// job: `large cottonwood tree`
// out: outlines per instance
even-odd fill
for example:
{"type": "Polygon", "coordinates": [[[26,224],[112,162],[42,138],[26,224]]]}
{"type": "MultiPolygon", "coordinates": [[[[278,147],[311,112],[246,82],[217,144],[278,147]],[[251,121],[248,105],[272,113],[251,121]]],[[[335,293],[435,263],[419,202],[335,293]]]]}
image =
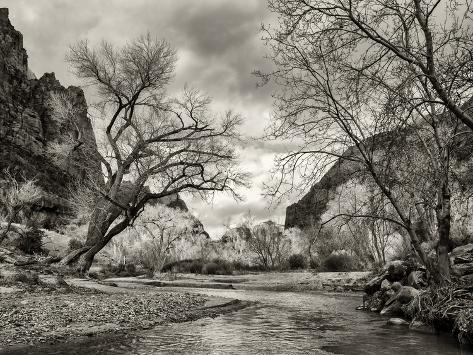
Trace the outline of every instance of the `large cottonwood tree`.
{"type": "MultiPolygon", "coordinates": [[[[209,111],[210,99],[195,90],[186,88],[179,98],[171,98],[165,91],[173,76],[177,54],[168,42],[155,39],[148,35],[139,38],[118,49],[105,41],[97,48],[91,48],[85,40],[71,47],[68,59],[76,75],[94,87],[98,101],[95,106],[96,121],[99,151],[91,153],[89,149],[84,151],[91,158],[100,160],[104,176],[103,181],[85,181],[96,197],[91,213],[85,246],[73,251],[62,260],[63,265],[77,262],[79,271],[87,272],[96,254],[115,236],[131,225],[141,213],[148,202],[184,191],[206,194],[218,191],[228,191],[236,196],[234,188],[245,180],[245,176],[236,170],[236,159],[234,139],[238,139],[237,128],[242,118],[230,111],[219,117],[209,111]]],[[[61,112],[73,111],[62,108],[60,101],[56,100],[57,110],[61,112]]],[[[74,145],[74,149],[83,149],[83,147],[74,145]]]]}

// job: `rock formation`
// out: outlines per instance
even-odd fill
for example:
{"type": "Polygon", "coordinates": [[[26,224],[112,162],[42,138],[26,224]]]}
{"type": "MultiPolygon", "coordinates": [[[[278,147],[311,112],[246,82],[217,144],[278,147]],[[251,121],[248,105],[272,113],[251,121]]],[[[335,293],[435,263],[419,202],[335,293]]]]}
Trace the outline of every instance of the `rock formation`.
{"type": "Polygon", "coordinates": [[[34,207],[35,218],[45,227],[52,227],[68,214],[68,205],[67,200],[70,186],[74,179],[83,178],[88,174],[100,175],[100,163],[93,158],[85,159],[77,153],[68,156],[66,166],[57,166],[48,151],[48,147],[51,142],[61,141],[61,136],[75,130],[80,130],[84,143],[93,149],[97,149],[91,122],[87,115],[87,106],[83,91],[76,87],[63,87],[55,77],[54,73],[47,73],[37,80],[28,68],[28,57],[23,45],[23,36],[11,24],[8,15],[8,9],[2,8],[0,13],[0,177],[7,168],[16,176],[35,180],[45,193],[42,199],[34,207]],[[62,93],[71,98],[78,113],[73,127],[68,122],[59,122],[52,118],[52,111],[48,104],[51,93],[62,93]]]}

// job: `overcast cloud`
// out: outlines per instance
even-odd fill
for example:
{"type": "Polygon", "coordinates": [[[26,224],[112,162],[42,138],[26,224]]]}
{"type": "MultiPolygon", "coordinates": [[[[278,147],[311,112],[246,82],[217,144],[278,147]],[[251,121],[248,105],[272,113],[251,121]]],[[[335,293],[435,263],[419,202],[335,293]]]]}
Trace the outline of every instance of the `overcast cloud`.
{"type": "MultiPolygon", "coordinates": [[[[133,0],[112,0],[108,1],[88,0],[0,0],[0,7],[9,7],[12,24],[24,34],[24,45],[28,52],[30,69],[39,77],[45,72],[54,72],[64,86],[80,84],[69,71],[64,59],[68,46],[78,40],[87,38],[93,44],[103,39],[119,44],[147,32],[170,41],[177,49],[179,58],[175,79],[170,89],[171,93],[182,89],[185,83],[204,91],[214,99],[213,106],[216,110],[232,109],[242,114],[245,120],[242,130],[255,136],[262,133],[271,112],[271,87],[256,88],[257,78],[251,75],[252,70],[268,68],[264,58],[265,50],[259,31],[261,24],[270,21],[265,0],[133,0]]],[[[242,167],[251,173],[253,186],[249,189],[241,191],[246,200],[238,204],[228,196],[217,196],[211,205],[185,196],[186,201],[193,212],[203,223],[214,239],[221,235],[224,223],[237,222],[249,209],[260,220],[271,218],[283,223],[284,205],[275,210],[269,210],[266,202],[261,195],[261,184],[268,176],[274,153],[286,151],[286,145],[252,142],[242,150],[242,167]]]]}

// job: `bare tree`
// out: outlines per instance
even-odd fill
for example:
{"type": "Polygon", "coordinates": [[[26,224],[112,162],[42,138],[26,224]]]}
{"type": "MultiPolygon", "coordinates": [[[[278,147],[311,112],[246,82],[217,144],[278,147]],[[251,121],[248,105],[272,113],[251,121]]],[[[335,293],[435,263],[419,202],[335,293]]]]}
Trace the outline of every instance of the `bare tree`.
{"type": "Polygon", "coordinates": [[[0,211],[5,214],[4,218],[7,224],[0,235],[0,244],[5,240],[12,227],[12,223],[19,217],[20,213],[24,211],[40,198],[42,194],[42,190],[38,187],[36,185],[34,180],[18,179],[7,170],[3,173],[4,177],[2,192],[0,192],[0,211]]]}
{"type": "Polygon", "coordinates": [[[95,255],[116,235],[132,224],[140,214],[149,201],[184,191],[206,194],[216,191],[228,191],[237,197],[233,188],[244,181],[245,175],[235,170],[236,158],[232,141],[238,138],[237,127],[242,119],[228,110],[220,119],[209,111],[210,99],[195,90],[186,88],[182,96],[176,99],[169,98],[164,90],[172,78],[177,55],[168,42],[156,40],[147,34],[118,49],[105,42],[98,48],[92,49],[85,40],[72,47],[68,59],[78,77],[83,79],[95,87],[97,95],[100,99],[96,106],[102,128],[98,131],[99,151],[93,154],[101,161],[105,181],[89,181],[89,185],[98,196],[91,214],[85,246],[70,253],[62,262],[68,264],[78,259],[78,270],[87,273],[95,255]]]}
{"type": "Polygon", "coordinates": [[[286,256],[290,250],[289,240],[285,236],[280,227],[272,221],[268,221],[258,224],[255,223],[253,218],[249,214],[240,227],[244,228],[247,232],[247,237],[246,241],[248,246],[248,250],[256,254],[256,257],[260,265],[267,269],[273,269],[282,265],[286,256]]]}
{"type": "Polygon", "coordinates": [[[142,242],[139,252],[139,259],[153,274],[160,271],[169,258],[172,249],[178,241],[185,238],[192,233],[192,222],[188,215],[183,212],[179,211],[163,206],[157,206],[145,214],[147,215],[142,214],[136,224],[135,228],[141,236],[142,242]]]}
{"type": "Polygon", "coordinates": [[[317,1],[305,0],[286,1],[270,0],[269,7],[279,18],[279,28],[265,30],[266,41],[272,50],[276,70],[268,75],[262,75],[264,80],[274,79],[282,89],[276,100],[276,116],[271,132],[273,138],[296,138],[301,142],[300,149],[280,158],[276,170],[281,172],[281,178],[272,191],[273,194],[294,186],[294,171],[299,171],[306,185],[320,177],[329,166],[340,160],[351,162],[367,175],[387,200],[395,212],[395,218],[383,215],[359,215],[355,217],[384,219],[405,229],[417,254],[438,282],[450,279],[448,256],[451,245],[450,236],[451,156],[460,135],[472,134],[463,127],[473,128],[470,104],[471,90],[472,43],[471,26],[461,26],[470,22],[471,8],[449,1],[405,2],[393,0],[389,2],[340,0],[317,1]],[[436,264],[429,260],[414,226],[416,220],[420,218],[418,205],[430,209],[435,199],[436,231],[438,242],[436,264]],[[417,155],[410,156],[405,153],[413,146],[417,155]]]}

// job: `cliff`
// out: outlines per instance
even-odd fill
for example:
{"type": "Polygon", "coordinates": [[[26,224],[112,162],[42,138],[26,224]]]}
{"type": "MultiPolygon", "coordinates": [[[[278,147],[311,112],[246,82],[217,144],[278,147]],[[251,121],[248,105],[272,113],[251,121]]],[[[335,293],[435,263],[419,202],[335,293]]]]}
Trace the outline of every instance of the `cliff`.
{"type": "Polygon", "coordinates": [[[8,15],[8,9],[0,8],[0,80],[0,181],[6,169],[19,178],[35,179],[37,183],[45,192],[42,199],[34,207],[35,219],[45,227],[52,227],[69,214],[67,201],[70,185],[74,179],[83,178],[88,174],[100,175],[100,163],[93,159],[85,160],[76,153],[69,156],[64,166],[57,166],[48,151],[49,142],[60,142],[64,133],[80,130],[86,144],[96,150],[96,144],[92,125],[87,115],[87,106],[83,91],[79,88],[73,86],[66,88],[61,85],[53,73],[45,74],[37,80],[28,68],[28,57],[23,45],[23,35],[11,25],[8,15]],[[68,122],[58,122],[53,117],[48,103],[51,93],[65,94],[72,99],[74,105],[79,113],[73,127],[68,122]]]}
{"type": "MultiPolygon", "coordinates": [[[[362,185],[364,171],[359,164],[348,159],[340,158],[327,172],[299,201],[286,208],[285,229],[296,227],[302,229],[310,226],[319,221],[321,216],[330,208],[330,203],[338,197],[337,190],[353,189],[353,181],[357,181],[357,185],[362,185]]],[[[455,188],[465,191],[473,187],[473,177],[469,172],[473,163],[473,143],[469,130],[466,126],[460,128],[451,147],[452,159],[451,168],[455,175],[456,184],[455,188]]],[[[395,134],[391,132],[380,133],[374,136],[367,138],[364,144],[371,147],[375,154],[383,157],[403,151],[403,147],[413,148],[417,145],[416,141],[412,139],[415,135],[409,128],[395,134]]],[[[354,147],[350,147],[342,154],[346,157],[352,157],[358,154],[354,147]]],[[[463,105],[463,110],[473,106],[473,98],[463,105]]]]}

